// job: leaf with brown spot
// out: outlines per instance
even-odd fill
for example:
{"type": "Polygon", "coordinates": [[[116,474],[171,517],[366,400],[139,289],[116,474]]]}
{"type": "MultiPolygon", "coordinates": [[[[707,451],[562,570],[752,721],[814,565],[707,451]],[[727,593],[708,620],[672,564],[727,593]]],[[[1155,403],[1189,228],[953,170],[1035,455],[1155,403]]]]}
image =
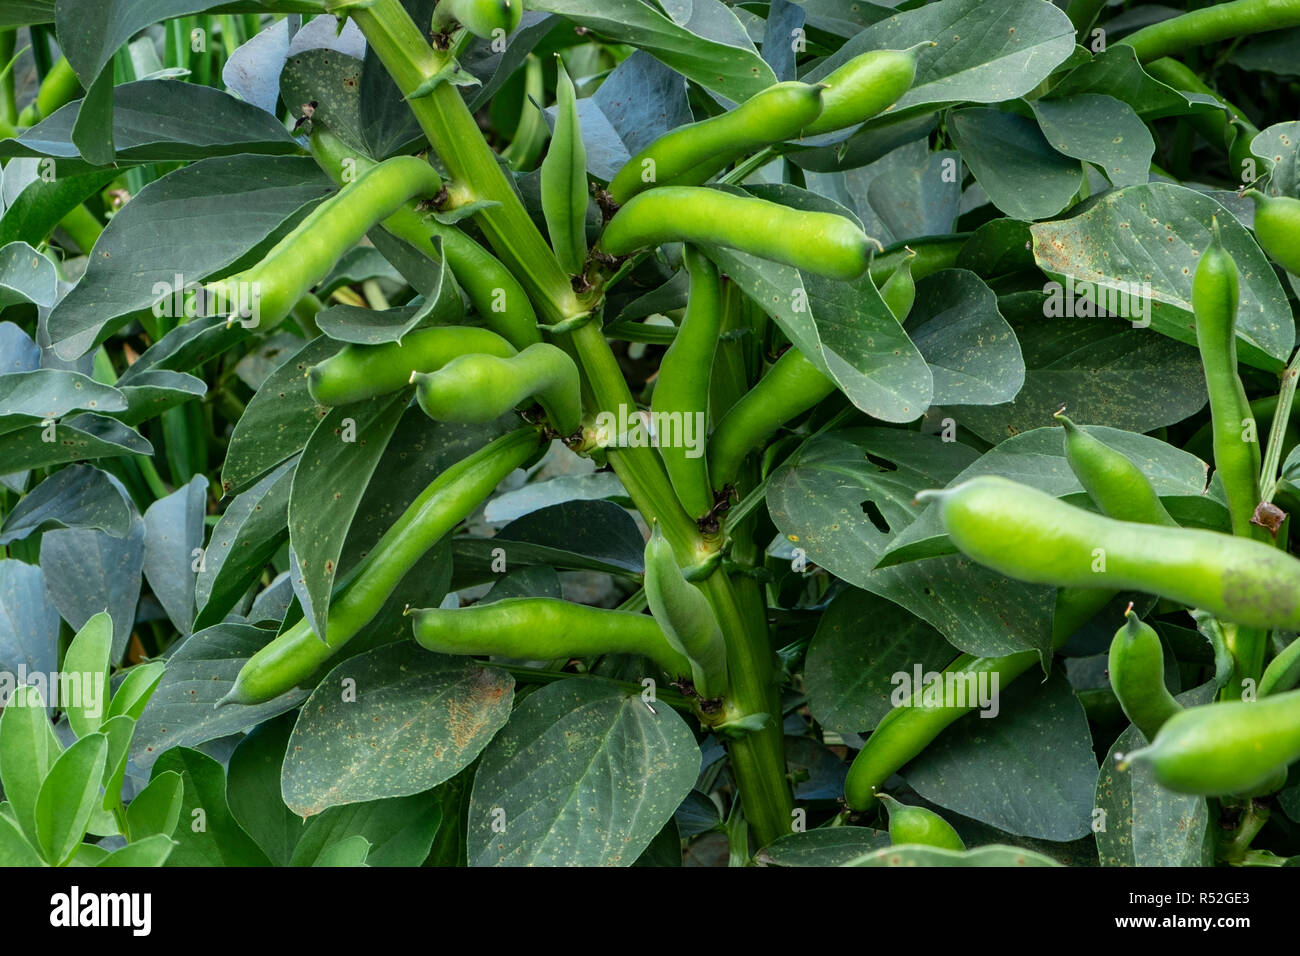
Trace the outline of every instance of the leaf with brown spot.
{"type": "Polygon", "coordinates": [[[286,804],[301,816],[310,816],[334,806],[417,793],[443,783],[473,761],[510,716],[514,682],[506,672],[468,660],[430,653],[408,641],[385,645],[345,661],[326,675],[304,707],[292,737],[280,781],[286,804]],[[355,680],[355,700],[343,699],[343,681],[355,680]]]}

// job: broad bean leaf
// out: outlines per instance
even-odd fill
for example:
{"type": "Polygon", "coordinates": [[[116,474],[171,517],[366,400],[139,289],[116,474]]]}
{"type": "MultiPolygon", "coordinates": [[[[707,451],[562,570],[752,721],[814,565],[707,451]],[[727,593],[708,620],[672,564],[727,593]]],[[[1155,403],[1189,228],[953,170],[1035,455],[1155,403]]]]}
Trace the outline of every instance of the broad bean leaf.
{"type": "Polygon", "coordinates": [[[256,842],[274,865],[287,867],[307,824],[284,804],[280,787],[281,769],[297,715],[290,712],[264,722],[251,730],[236,746],[227,767],[227,801],[233,817],[256,842]]]}
{"type": "Polygon", "coordinates": [[[531,0],[530,9],[556,14],[613,40],[630,44],[654,56],[666,65],[710,90],[740,102],[777,81],[775,74],[761,58],[733,13],[717,0],[696,0],[692,7],[693,15],[684,22],[675,21],[640,0],[607,0],[595,6],[584,0],[531,0]]]}
{"type": "Polygon", "coordinates": [[[225,493],[242,490],[266,472],[301,451],[317,426],[330,410],[316,404],[309,394],[307,374],[309,368],[334,354],[343,346],[339,343],[322,336],[311,340],[290,356],[266,379],[246,407],[231,437],[222,471],[222,488],[225,493]]]}
{"type": "Polygon", "coordinates": [[[189,286],[231,265],[280,228],[283,223],[332,191],[333,185],[310,158],[240,155],[205,159],[171,173],[149,184],[114,216],[97,243],[85,275],[50,314],[47,327],[57,354],[66,359],[79,357],[124,324],[132,313],[150,308],[178,285],[189,286]],[[222,227],[237,216],[240,229],[222,227]]]}
{"type": "Polygon", "coordinates": [[[230,813],[226,795],[226,769],[210,756],[187,747],[177,746],[162,754],[153,765],[151,779],[157,779],[168,773],[178,773],[183,781],[183,794],[179,825],[173,835],[177,843],[167,860],[170,866],[267,866],[270,861],[230,813]]]}
{"type": "Polygon", "coordinates": [[[416,867],[422,865],[428,856],[443,819],[441,804],[433,793],[425,793],[333,807],[310,820],[295,849],[290,866],[337,865],[338,854],[356,851],[358,841],[364,841],[367,849],[359,855],[367,866],[393,866],[416,867]]]}
{"type": "Polygon", "coordinates": [[[431,653],[409,642],[399,642],[353,657],[328,673],[304,706],[289,745],[281,779],[285,803],[301,817],[314,816],[330,807],[419,793],[444,782],[473,761],[510,716],[514,681],[506,672],[471,661],[431,653]]]}
{"type": "Polygon", "coordinates": [[[999,298],[999,310],[1013,330],[1025,362],[1024,384],[1013,400],[1004,404],[950,406],[943,412],[986,441],[994,442],[1047,425],[1063,404],[1074,421],[1145,433],[1184,420],[1205,406],[1205,382],[1196,348],[1107,317],[1066,317],[1060,313],[1060,299],[1054,291],[1049,296],[1032,290],[999,298]]]}
{"type": "Polygon", "coordinates": [[[410,389],[330,409],[311,434],[294,469],[288,508],[289,539],[302,580],[301,589],[296,588],[314,632],[323,640],[328,640],[328,610],[346,537],[364,492],[410,400],[410,389]]]}
{"type": "Polygon", "coordinates": [[[237,604],[287,538],[288,503],[295,459],[281,464],[231,502],[213,529],[206,547],[194,588],[197,611],[193,624],[197,630],[218,623],[237,604]]]}
{"type": "MultiPolygon", "coordinates": [[[[1104,755],[1096,784],[1096,805],[1102,812],[1094,828],[1101,866],[1208,866],[1213,864],[1214,844],[1206,800],[1202,797],[1174,793],[1158,785],[1146,764],[1132,764],[1125,772],[1116,768],[1116,755],[1131,752],[1149,743],[1131,723],[1104,755]]],[[[1211,702],[1216,694],[1213,682],[1178,695],[1178,700],[1185,706],[1200,706],[1211,702]]]]}
{"type": "Polygon", "coordinates": [[[1070,96],[1031,100],[1030,105],[1047,140],[1059,153],[1099,165],[1114,185],[1120,187],[1147,183],[1155,145],[1149,130],[1128,104],[1104,94],[1085,93],[1070,96]]]}
{"type": "Polygon", "coordinates": [[[1224,244],[1240,272],[1240,299],[1237,328],[1241,361],[1271,372],[1282,368],[1294,344],[1294,326],[1284,291],[1268,261],[1248,231],[1214,199],[1181,185],[1158,182],[1111,191],[1076,217],[1032,225],[1034,255],[1041,269],[1082,297],[1091,287],[1093,298],[1117,299],[1123,315],[1146,319],[1145,310],[1133,309],[1130,300],[1139,296],[1148,311],[1152,330],[1195,346],[1191,298],[1192,279],[1200,252],[1211,244],[1210,220],[1217,215],[1224,244]]]}
{"type": "Polygon", "coordinates": [[[196,564],[201,560],[208,485],[206,476],[198,475],[186,485],[165,498],[158,499],[147,510],[144,516],[145,528],[143,570],[151,589],[172,622],[182,635],[189,634],[195,614],[195,586],[196,564]]]}
{"type": "Polygon", "coordinates": [[[55,528],[94,528],[116,537],[124,537],[129,532],[132,516],[132,508],[123,491],[105,472],[88,465],[73,465],[56,472],[21,499],[0,525],[0,545],[23,539],[31,534],[55,528]]]}
{"type": "Polygon", "coordinates": [[[1091,830],[1097,768],[1087,718],[1064,676],[1057,671],[1041,686],[1030,671],[1008,688],[984,687],[994,703],[959,719],[901,771],[908,784],[924,798],[940,806],[993,825],[1008,833],[1061,842],[1086,836],[1091,830]]]}
{"type": "Polygon", "coordinates": [[[1028,94],[1075,50],[1075,30],[1062,11],[1052,4],[1036,0],[943,0],[892,15],[867,27],[802,78],[817,82],[847,61],[864,52],[881,49],[901,50],[932,41],[938,45],[918,52],[916,81],[893,109],[901,111],[950,102],[998,103],[1028,94]]]}
{"type": "Polygon", "coordinates": [[[952,867],[1022,867],[1061,866],[1059,862],[1039,852],[1008,845],[987,845],[964,851],[957,851],[915,844],[874,851],[842,865],[848,866],[895,867],[935,866],[952,867]]]}
{"type": "Polygon", "coordinates": [[[127,536],[116,537],[95,529],[63,529],[46,532],[41,539],[40,560],[50,596],[61,615],[73,628],[80,629],[95,614],[107,609],[113,621],[112,662],[120,662],[135,623],[136,607],[141,590],[146,532],[143,520],[135,519],[127,536]]]}
{"type": "Polygon", "coordinates": [[[598,679],[573,678],[544,686],[527,697],[484,753],[475,777],[469,815],[469,860],[472,865],[630,865],[652,841],[693,786],[699,771],[699,749],[686,723],[670,708],[661,706],[651,711],[637,695],[598,679]]]}
{"type": "Polygon", "coordinates": [[[979,107],[955,111],[950,115],[948,128],[953,141],[978,182],[995,206],[1011,218],[1038,221],[1059,213],[1069,205],[1083,183],[1083,171],[1079,161],[1055,151],[1033,119],[990,108],[979,107]]]}
{"type": "Polygon", "coordinates": [[[760,865],[789,867],[816,867],[844,865],[867,854],[891,846],[887,832],[860,826],[841,826],[832,828],[822,828],[786,835],[759,851],[755,859],[760,865]]]}
{"type": "Polygon", "coordinates": [[[916,665],[926,672],[943,670],[956,655],[952,647],[934,628],[895,604],[870,593],[852,587],[839,593],[822,614],[805,659],[804,682],[812,715],[823,726],[832,730],[859,732],[873,729],[892,707],[891,700],[899,687],[895,674],[910,674],[916,665]]]}
{"type": "Polygon", "coordinates": [[[299,704],[307,695],[307,691],[294,688],[268,702],[250,706],[233,704],[214,709],[214,704],[228,692],[245,660],[272,639],[275,633],[240,623],[224,623],[192,633],[168,658],[166,671],[138,722],[131,748],[131,763],[135,772],[147,773],[163,753],[173,747],[190,747],[246,730],[299,704]]]}

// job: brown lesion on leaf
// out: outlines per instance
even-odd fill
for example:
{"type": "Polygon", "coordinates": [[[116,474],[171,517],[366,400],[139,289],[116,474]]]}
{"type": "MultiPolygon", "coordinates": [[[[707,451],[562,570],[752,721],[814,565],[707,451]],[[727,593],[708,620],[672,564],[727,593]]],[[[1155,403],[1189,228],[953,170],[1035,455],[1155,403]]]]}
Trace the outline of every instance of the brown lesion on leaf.
{"type": "Polygon", "coordinates": [[[487,724],[490,715],[507,691],[492,671],[484,669],[476,672],[466,697],[449,697],[447,729],[453,744],[462,753],[478,738],[487,724]]]}

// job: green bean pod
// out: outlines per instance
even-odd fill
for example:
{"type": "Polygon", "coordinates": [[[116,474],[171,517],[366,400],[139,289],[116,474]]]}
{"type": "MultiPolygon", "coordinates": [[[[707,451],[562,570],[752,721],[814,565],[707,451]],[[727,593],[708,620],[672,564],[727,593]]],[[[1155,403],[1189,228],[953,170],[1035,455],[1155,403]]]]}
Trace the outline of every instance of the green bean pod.
{"type": "Polygon", "coordinates": [[[425,609],[412,611],[414,637],[421,646],[438,653],[461,655],[490,655],[539,660],[554,660],[614,653],[640,654],[653,660],[674,678],[692,673],[690,662],[671,645],[653,618],[642,614],[584,606],[557,599],[529,597],[509,599],[457,609],[425,609]]]}
{"type": "Polygon", "coordinates": [[[873,243],[850,219],[831,213],[803,211],[751,196],[743,196],[710,188],[691,186],[662,186],[634,196],[615,215],[606,228],[599,247],[609,255],[619,256],[674,241],[718,244],[833,278],[854,279],[868,270],[873,243]]]}
{"type": "Polygon", "coordinates": [[[710,437],[708,455],[708,473],[715,489],[720,491],[734,481],[746,456],[765,442],[782,425],[816,405],[833,392],[837,387],[795,348],[789,348],[751,390],[744,394],[725,414],[710,437]]]}
{"type": "Polygon", "coordinates": [[[330,602],[326,631],[328,643],[319,640],[305,617],[251,656],[238,673],[232,689],[219,703],[256,704],[275,698],[308,679],[378,614],[392,593],[425,553],[473,512],[506,476],[529,460],[541,445],[538,430],[526,426],[504,435],[442,472],[411,504],[381,538],[330,602]]]}
{"type": "Polygon", "coordinates": [[[550,135],[547,123],[538,104],[545,103],[544,69],[541,61],[534,53],[527,56],[525,68],[525,89],[520,119],[511,141],[501,154],[515,172],[526,172],[533,169],[550,135]]]}
{"type": "MultiPolygon", "coordinates": [[[[457,227],[445,225],[419,211],[416,201],[409,201],[382,222],[383,229],[433,258],[432,237],[440,237],[447,266],[483,321],[518,350],[542,340],[536,314],[525,290],[500,261],[457,227]]],[[[377,165],[372,159],[355,153],[327,128],[317,123],[311,138],[312,152],[319,165],[337,183],[348,177],[363,174],[377,165]]]]}
{"type": "Polygon", "coordinates": [[[823,80],[827,87],[823,94],[823,111],[806,130],[806,135],[816,135],[850,127],[866,121],[893,106],[912,86],[915,81],[917,51],[934,44],[927,42],[902,51],[884,50],[871,51],[853,58],[826,76],[823,80]]]}
{"type": "Polygon", "coordinates": [[[941,519],[952,543],[967,556],[1007,576],[1028,582],[1068,587],[1142,591],[1205,610],[1217,618],[1250,628],[1300,630],[1300,560],[1262,542],[1208,530],[1164,527],[1116,521],[1070,505],[1042,491],[999,476],[982,475],[947,490],[920,492],[918,500],[937,500],[941,519]]]}
{"type": "Polygon", "coordinates": [[[657,445],[677,497],[689,515],[698,519],[711,511],[714,503],[703,442],[707,435],[707,415],[711,374],[722,321],[721,284],[717,270],[709,260],[691,246],[686,246],[683,256],[690,283],[688,303],[676,335],[661,361],[652,398],[652,412],[660,428],[657,445]],[[691,448],[685,437],[693,432],[697,439],[696,446],[691,448]],[[679,422],[675,434],[663,435],[674,422],[679,422]],[[688,425],[698,421],[701,427],[692,430],[688,425]]]}
{"type": "Polygon", "coordinates": [[[964,842],[953,828],[939,815],[923,807],[905,805],[886,794],[880,794],[879,798],[885,806],[888,814],[888,830],[892,845],[925,845],[960,851],[967,850],[964,842]]]}
{"type": "Polygon", "coordinates": [[[950,236],[909,241],[908,245],[889,249],[873,256],[869,272],[873,282],[878,288],[882,288],[904,262],[908,263],[912,279],[916,281],[943,270],[956,267],[959,256],[972,234],[963,233],[950,236]]]}
{"type": "Polygon", "coordinates": [[[401,342],[375,344],[347,344],[337,353],[308,370],[308,388],[313,399],[319,405],[336,406],[398,391],[408,385],[413,374],[434,372],[461,355],[484,354],[507,358],[516,354],[514,347],[499,335],[487,329],[450,326],[434,326],[409,332],[401,342]]]}
{"type": "MultiPolygon", "coordinates": [[[[918,755],[951,724],[975,708],[975,703],[958,706],[933,706],[925,703],[922,690],[918,690],[910,700],[888,712],[867,739],[865,744],[852,763],[845,782],[845,801],[851,809],[863,810],[871,805],[885,781],[918,755]]],[[[990,658],[963,654],[945,669],[945,681],[956,680],[969,687],[975,685],[981,675],[996,676],[1000,690],[1038,664],[1038,654],[1030,650],[1008,655],[990,658]]],[[[1063,588],[1058,591],[1052,626],[1052,646],[1057,650],[1112,598],[1112,592],[1102,590],[1063,588]]]]}
{"type": "Polygon", "coordinates": [[[530,346],[514,356],[505,358],[487,354],[472,354],[457,356],[433,373],[416,373],[412,379],[417,386],[416,397],[421,408],[432,418],[439,421],[474,423],[490,422],[531,397],[541,404],[554,428],[563,437],[578,431],[581,418],[581,384],[577,366],[564,350],[553,345],[541,343],[530,346]]]}
{"type": "Polygon", "coordinates": [[[40,84],[35,101],[39,120],[51,115],[63,106],[79,98],[83,92],[78,78],[65,56],[60,56],[40,84]]]}
{"type": "Polygon", "coordinates": [[[520,24],[523,12],[523,0],[440,0],[435,8],[431,29],[437,32],[446,31],[455,24],[459,24],[472,34],[481,38],[492,39],[496,30],[502,31],[507,35],[513,32],[520,24]]]}
{"type": "Polygon", "coordinates": [[[909,249],[907,255],[879,289],[880,296],[895,319],[901,324],[905,322],[913,307],[916,295],[916,286],[912,271],[912,264],[917,254],[909,249]]]}
{"type": "Polygon", "coordinates": [[[1257,190],[1252,189],[1245,192],[1255,203],[1254,232],[1259,244],[1267,254],[1290,274],[1300,277],[1300,198],[1267,196],[1257,190]]]}
{"type": "Polygon", "coordinates": [[[727,660],[725,639],[710,604],[702,591],[685,578],[662,531],[656,524],[645,549],[645,594],[652,614],[670,644],[690,661],[693,684],[702,697],[711,698],[721,697],[727,691],[727,660]]]}
{"type": "Polygon", "coordinates": [[[1291,690],[1300,684],[1300,639],[1293,639],[1289,645],[1270,661],[1257,685],[1257,695],[1261,697],[1291,690]]]}
{"type": "Polygon", "coordinates": [[[1227,39],[1238,39],[1254,33],[1278,30],[1300,24],[1300,3],[1295,0],[1232,0],[1213,4],[1153,23],[1136,31],[1117,42],[1133,47],[1140,62],[1180,53],[1186,49],[1227,39]]]}
{"type": "Polygon", "coordinates": [[[1054,417],[1064,425],[1065,455],[1070,468],[1103,514],[1119,520],[1178,527],[1177,523],[1168,513],[1145,474],[1123,454],[1077,426],[1059,410],[1054,417]]]}
{"type": "Polygon", "coordinates": [[[1165,57],[1143,64],[1144,71],[1155,79],[1183,93],[1191,93],[1211,97],[1219,102],[1233,119],[1222,111],[1212,112],[1198,111],[1178,118],[1201,134],[1206,141],[1218,146],[1226,145],[1232,132],[1231,146],[1228,151],[1233,170],[1244,180],[1247,169],[1258,163],[1250,148],[1250,143],[1260,132],[1237,106],[1227,101],[1182,62],[1165,57]]]}
{"type": "Polygon", "coordinates": [[[1126,624],[1116,632],[1109,649],[1108,669],[1111,686],[1125,714],[1149,741],[1155,739],[1156,734],[1165,722],[1183,709],[1167,688],[1164,679],[1164,657],[1161,641],[1155,631],[1134,613],[1131,604],[1126,612],[1126,624]]]}
{"type": "Polygon", "coordinates": [[[1226,494],[1233,533],[1242,536],[1253,535],[1252,517],[1261,499],[1259,486],[1262,458],[1251,407],[1238,374],[1236,334],[1236,318],[1239,301],[1238,271],[1234,261],[1222,245],[1217,218],[1212,223],[1213,241],[1201,256],[1193,278],[1192,299],[1196,335],[1210,399],[1215,464],[1226,494]]]}
{"type": "Polygon", "coordinates": [[[205,285],[205,291],[215,297],[218,308],[251,327],[270,328],[279,323],[312,287],[322,281],[346,251],[358,243],[371,228],[403,207],[410,199],[434,196],[442,187],[441,177],[424,161],[412,156],[398,156],[373,166],[314,209],[256,265],[243,272],[205,285]]]}
{"type": "Polygon", "coordinates": [[[1261,791],[1275,784],[1281,776],[1279,771],[1300,758],[1300,690],[1248,701],[1216,702],[1184,710],[1167,720],[1149,746],[1124,756],[1120,766],[1135,763],[1147,766],[1160,785],[1175,792],[1205,796],[1229,796],[1261,791]]]}
{"type": "Polygon", "coordinates": [[[587,254],[586,217],[589,196],[586,169],[586,153],[581,134],[574,86],[557,54],[557,110],[555,127],[548,150],[541,167],[541,203],[552,247],[561,266],[572,276],[584,273],[587,254]]]}
{"type": "Polygon", "coordinates": [[[755,94],[735,108],[723,114],[678,127],[660,136],[630,159],[609,183],[609,191],[615,202],[622,204],[637,194],[656,185],[696,185],[703,182],[741,156],[773,144],[798,137],[823,111],[821,86],[794,81],[775,84],[755,94]]]}

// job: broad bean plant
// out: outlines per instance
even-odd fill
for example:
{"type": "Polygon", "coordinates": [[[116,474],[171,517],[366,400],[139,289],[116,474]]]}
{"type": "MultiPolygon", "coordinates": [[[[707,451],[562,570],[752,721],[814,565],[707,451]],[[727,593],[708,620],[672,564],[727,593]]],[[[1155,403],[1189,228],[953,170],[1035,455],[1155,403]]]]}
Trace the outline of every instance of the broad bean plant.
{"type": "Polygon", "coordinates": [[[1300,0],[1243,0],[1188,9],[1095,0],[942,0],[903,4],[813,0],[212,0],[48,0],[0,9],[0,670],[0,862],[17,865],[1284,865],[1300,850],[1300,566],[1290,515],[1300,504],[1295,305],[1300,288],[1300,123],[1293,114],[1300,0]]]}

